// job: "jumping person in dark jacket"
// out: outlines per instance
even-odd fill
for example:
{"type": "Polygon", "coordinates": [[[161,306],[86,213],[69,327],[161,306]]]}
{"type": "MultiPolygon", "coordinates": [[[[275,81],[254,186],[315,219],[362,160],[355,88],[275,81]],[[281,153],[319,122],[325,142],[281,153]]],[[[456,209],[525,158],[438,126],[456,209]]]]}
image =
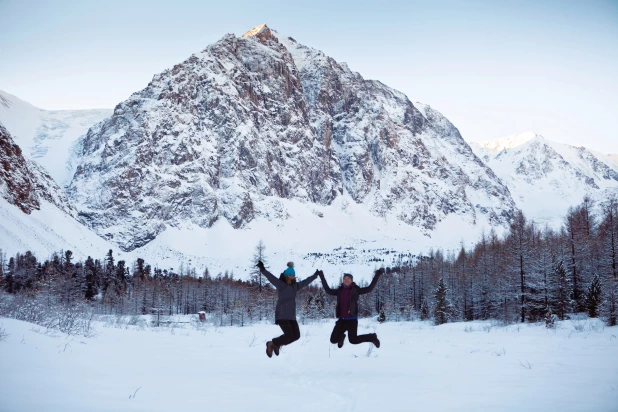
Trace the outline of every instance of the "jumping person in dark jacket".
{"type": "Polygon", "coordinates": [[[361,335],[357,336],[358,320],[358,299],[359,295],[370,293],[375,287],[380,276],[384,273],[384,269],[380,269],[376,271],[373,279],[369,286],[361,288],[353,282],[353,275],[344,273],[343,282],[339,288],[335,289],[331,289],[327,283],[322,271],[318,272],[324,289],[327,294],[337,296],[336,316],[338,319],[333,330],[329,341],[334,344],[338,344],[339,349],[343,346],[346,336],[345,331],[349,334],[348,339],[351,344],[357,344],[365,342],[370,342],[374,344],[376,348],[380,348],[380,341],[375,333],[361,335]]]}
{"type": "Polygon", "coordinates": [[[270,358],[273,352],[278,356],[280,347],[292,343],[300,338],[300,331],[298,323],[296,319],[296,295],[299,290],[308,285],[318,277],[318,271],[308,278],[300,282],[296,282],[295,277],[295,270],[291,261],[286,269],[281,275],[279,279],[266,270],[263,263],[260,260],[257,265],[261,272],[277,290],[278,296],[276,307],[275,323],[279,325],[284,334],[266,343],[266,354],[270,358]]]}

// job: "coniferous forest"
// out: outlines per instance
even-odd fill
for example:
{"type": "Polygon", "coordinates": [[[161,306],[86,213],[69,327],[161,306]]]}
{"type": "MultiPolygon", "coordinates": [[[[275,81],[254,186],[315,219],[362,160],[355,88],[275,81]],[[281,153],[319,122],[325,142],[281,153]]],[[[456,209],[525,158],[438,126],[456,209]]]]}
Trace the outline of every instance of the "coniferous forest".
{"type": "MultiPolygon", "coordinates": [[[[445,252],[439,248],[422,255],[401,254],[395,258],[372,293],[360,297],[359,314],[362,318],[376,316],[379,321],[432,320],[437,324],[449,322],[494,319],[505,323],[526,322],[545,322],[550,328],[554,321],[567,319],[569,314],[582,312],[602,319],[610,326],[616,325],[618,284],[618,202],[614,197],[595,205],[588,197],[579,206],[569,209],[559,230],[535,224],[518,211],[508,230],[501,236],[492,231],[483,235],[470,250],[463,247],[457,252],[445,252]]],[[[150,314],[154,326],[167,322],[170,315],[206,313],[208,321],[218,325],[244,325],[259,321],[273,320],[277,293],[253,265],[260,260],[266,262],[266,246],[261,242],[255,247],[250,280],[235,279],[233,273],[197,273],[192,267],[182,267],[177,271],[153,267],[142,259],[132,262],[116,260],[111,249],[106,256],[76,262],[71,251],[58,252],[42,262],[30,252],[9,256],[0,253],[0,315],[33,322],[69,333],[86,333],[92,320],[101,315],[137,316],[150,314]]],[[[317,281],[299,295],[298,311],[301,322],[334,317],[335,299],[325,294],[317,281]]]]}

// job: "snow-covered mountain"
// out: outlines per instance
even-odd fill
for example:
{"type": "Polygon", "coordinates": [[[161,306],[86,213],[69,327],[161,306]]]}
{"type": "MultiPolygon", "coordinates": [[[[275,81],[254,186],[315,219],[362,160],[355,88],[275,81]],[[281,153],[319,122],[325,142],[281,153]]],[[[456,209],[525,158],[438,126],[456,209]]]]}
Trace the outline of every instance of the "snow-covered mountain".
{"type": "Polygon", "coordinates": [[[584,147],[577,147],[550,141],[532,131],[511,136],[505,138],[470,144],[476,155],[489,165],[508,187],[518,207],[522,209],[525,215],[539,222],[547,222],[555,226],[560,225],[568,207],[580,204],[585,195],[590,195],[593,199],[602,200],[611,192],[618,192],[618,167],[611,155],[604,154],[589,150],[584,147]]]}
{"type": "Polygon", "coordinates": [[[442,228],[460,242],[463,233],[475,233],[488,225],[501,226],[507,225],[515,206],[507,188],[474,154],[448,119],[427,105],[413,104],[405,95],[376,81],[368,80],[319,51],[300,44],[262,25],[239,37],[230,34],[185,61],[153,77],[149,85],[115,107],[113,115],[90,128],[79,151],[80,162],[68,190],[83,222],[127,252],[151,244],[169,250],[180,249],[179,245],[161,240],[169,236],[203,250],[209,243],[195,233],[215,233],[225,227],[235,228],[232,236],[215,238],[209,242],[215,249],[236,249],[240,238],[283,237],[279,243],[298,246],[294,252],[322,251],[333,242],[374,241],[390,237],[408,239],[437,236],[442,228]],[[338,237],[337,225],[346,227],[352,221],[356,227],[338,237]]]}
{"type": "Polygon", "coordinates": [[[101,257],[112,245],[105,241],[75,219],[76,212],[68,202],[64,193],[42,167],[32,161],[25,159],[20,148],[14,141],[4,126],[0,122],[0,250],[9,256],[30,250],[41,258],[47,258],[51,253],[70,248],[78,258],[84,258],[89,254],[101,257]]]}
{"type": "Polygon", "coordinates": [[[26,159],[35,160],[47,170],[50,176],[61,186],[68,184],[75,169],[75,161],[73,153],[73,146],[80,136],[84,135],[91,126],[112,114],[112,109],[74,110],[46,110],[38,108],[8,93],[0,91],[0,120],[23,151],[26,159]]]}

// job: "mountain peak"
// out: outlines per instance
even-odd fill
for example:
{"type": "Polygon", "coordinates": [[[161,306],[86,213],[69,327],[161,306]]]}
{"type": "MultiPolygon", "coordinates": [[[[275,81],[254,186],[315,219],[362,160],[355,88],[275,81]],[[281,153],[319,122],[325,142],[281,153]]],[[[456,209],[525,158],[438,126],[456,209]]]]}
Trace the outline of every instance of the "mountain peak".
{"type": "Polygon", "coordinates": [[[514,148],[522,145],[534,140],[542,141],[546,141],[544,137],[532,131],[528,131],[520,134],[512,135],[502,138],[480,142],[476,143],[481,147],[494,151],[501,151],[507,149],[514,148]]]}
{"type": "Polygon", "coordinates": [[[261,33],[270,32],[270,30],[267,26],[266,24],[262,24],[253,28],[242,35],[242,38],[255,37],[259,35],[261,33]]]}

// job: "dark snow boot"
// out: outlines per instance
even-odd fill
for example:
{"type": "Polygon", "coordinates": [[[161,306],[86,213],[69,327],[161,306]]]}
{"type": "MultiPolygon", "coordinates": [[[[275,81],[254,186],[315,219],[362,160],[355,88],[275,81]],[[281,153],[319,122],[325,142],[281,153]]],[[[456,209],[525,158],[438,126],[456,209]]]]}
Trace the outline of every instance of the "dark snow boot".
{"type": "MultiPolygon", "coordinates": [[[[273,357],[272,356],[273,351],[276,346],[274,345],[272,341],[268,341],[266,344],[266,353],[269,358],[273,357]]],[[[278,352],[278,349],[277,350],[278,352]]]]}
{"type": "Polygon", "coordinates": [[[279,356],[280,347],[273,343],[273,349],[276,356],[279,356]]]}
{"type": "Polygon", "coordinates": [[[345,341],[346,335],[344,332],[339,338],[338,342],[337,344],[338,348],[342,348],[342,345],[343,347],[345,341]]]}
{"type": "Polygon", "coordinates": [[[373,338],[372,342],[376,348],[380,348],[380,341],[377,336],[377,334],[374,334],[374,340],[373,338]]]}

